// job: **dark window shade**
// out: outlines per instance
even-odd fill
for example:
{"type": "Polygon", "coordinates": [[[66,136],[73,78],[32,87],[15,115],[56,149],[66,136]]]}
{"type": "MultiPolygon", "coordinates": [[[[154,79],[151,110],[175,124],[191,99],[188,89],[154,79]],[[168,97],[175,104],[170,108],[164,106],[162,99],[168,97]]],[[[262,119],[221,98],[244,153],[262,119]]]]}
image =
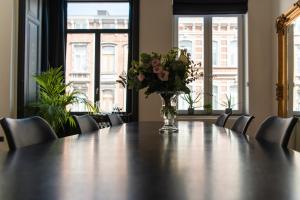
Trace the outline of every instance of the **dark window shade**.
{"type": "Polygon", "coordinates": [[[65,5],[65,0],[43,0],[42,27],[42,48],[41,52],[42,56],[42,71],[46,70],[50,67],[58,67],[62,66],[65,67],[65,22],[66,14],[65,9],[66,3],[65,5]]]}
{"type": "Polygon", "coordinates": [[[173,14],[176,15],[199,15],[218,14],[244,14],[247,12],[248,8],[248,0],[173,0],[173,14]]]}
{"type": "Polygon", "coordinates": [[[132,0],[65,0],[68,2],[83,2],[90,3],[105,2],[103,3],[109,2],[107,3],[116,2],[128,2],[132,0]]]}

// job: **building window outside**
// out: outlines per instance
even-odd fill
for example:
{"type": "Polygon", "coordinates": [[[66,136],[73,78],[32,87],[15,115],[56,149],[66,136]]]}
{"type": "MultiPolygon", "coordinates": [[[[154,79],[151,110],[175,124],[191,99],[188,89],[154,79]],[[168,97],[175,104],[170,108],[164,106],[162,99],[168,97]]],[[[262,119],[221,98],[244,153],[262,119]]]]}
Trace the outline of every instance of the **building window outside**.
{"type": "Polygon", "coordinates": [[[213,85],[213,109],[216,110],[218,109],[218,105],[219,95],[219,86],[217,85],[213,85]]]}
{"type": "MultiPolygon", "coordinates": [[[[221,16],[197,16],[193,17],[187,16],[175,16],[175,22],[178,26],[175,32],[175,46],[188,49],[192,53],[194,62],[202,62],[201,70],[204,74],[204,78],[197,80],[193,83],[193,88],[197,88],[198,91],[192,91],[195,92],[203,92],[203,100],[197,113],[202,113],[204,109],[204,105],[212,104],[213,113],[221,113],[226,107],[223,105],[226,100],[226,96],[231,97],[231,99],[235,105],[233,108],[234,113],[243,113],[244,109],[244,88],[245,86],[243,76],[244,72],[243,49],[243,15],[227,15],[221,16]]],[[[179,97],[179,112],[184,113],[187,107],[185,102],[181,102],[179,97]]]]}
{"type": "Polygon", "coordinates": [[[88,29],[88,21],[84,19],[75,19],[74,22],[74,29],[88,29]]]}
{"type": "MultiPolygon", "coordinates": [[[[77,95],[79,98],[86,99],[88,98],[88,88],[87,83],[73,83],[73,89],[81,92],[81,94],[77,95]]],[[[84,104],[85,103],[79,102],[77,103],[73,105],[72,105],[71,109],[72,111],[83,112],[87,109],[86,108],[84,104]]]]}
{"type": "MultiPolygon", "coordinates": [[[[76,2],[68,2],[67,21],[67,42],[66,71],[65,75],[66,83],[73,82],[75,86],[84,83],[86,87],[76,87],[91,103],[100,101],[100,106],[106,111],[111,111],[113,106],[121,107],[126,113],[126,105],[127,89],[119,86],[116,82],[118,75],[127,72],[128,64],[128,44],[130,30],[128,26],[129,18],[130,6],[129,2],[97,2],[80,1],[76,2]]],[[[71,111],[87,111],[87,108],[82,108],[82,105],[74,105],[71,111]]]]}
{"type": "Polygon", "coordinates": [[[103,19],[102,22],[102,28],[105,29],[114,29],[116,27],[115,20],[113,19],[103,19]]]}
{"type": "Polygon", "coordinates": [[[116,46],[114,45],[102,45],[101,52],[101,73],[114,73],[115,71],[115,66],[116,60],[115,62],[116,56],[116,46]]]}
{"type": "Polygon", "coordinates": [[[219,51],[219,42],[217,41],[213,41],[213,48],[212,46],[213,50],[212,49],[213,53],[213,67],[218,67],[219,65],[219,59],[220,61],[219,56],[220,56],[219,51]]]}
{"type": "Polygon", "coordinates": [[[238,108],[238,96],[237,92],[238,90],[238,86],[236,82],[232,82],[229,86],[229,89],[227,93],[229,93],[231,96],[231,101],[232,105],[231,106],[233,110],[237,110],[238,108]]]}
{"type": "Polygon", "coordinates": [[[231,67],[237,67],[238,65],[238,50],[237,46],[238,48],[237,41],[235,40],[231,40],[233,41],[229,41],[228,48],[228,56],[227,58],[228,62],[228,66],[231,67]]]}
{"type": "Polygon", "coordinates": [[[114,106],[115,101],[115,97],[114,90],[112,89],[104,89],[103,91],[102,89],[101,100],[100,98],[101,105],[100,103],[101,107],[101,110],[104,112],[112,112],[113,108],[115,105],[114,106]]]}
{"type": "Polygon", "coordinates": [[[179,48],[182,49],[186,49],[189,54],[190,52],[191,57],[193,57],[192,52],[193,54],[193,46],[192,41],[188,40],[183,40],[179,41],[179,48]]]}
{"type": "Polygon", "coordinates": [[[73,70],[71,71],[78,72],[86,72],[87,68],[87,45],[85,44],[74,44],[73,47],[73,70]]]}

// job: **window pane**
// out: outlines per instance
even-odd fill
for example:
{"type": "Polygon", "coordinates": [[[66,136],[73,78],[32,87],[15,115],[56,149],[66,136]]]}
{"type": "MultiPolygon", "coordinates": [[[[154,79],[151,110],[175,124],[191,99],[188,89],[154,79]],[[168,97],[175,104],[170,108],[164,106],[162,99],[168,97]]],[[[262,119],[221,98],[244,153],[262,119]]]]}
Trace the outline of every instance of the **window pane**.
{"type": "Polygon", "coordinates": [[[118,76],[122,74],[127,72],[128,60],[128,34],[101,34],[101,54],[100,59],[101,63],[100,70],[100,102],[101,110],[105,112],[109,112],[113,111],[113,107],[118,107],[122,109],[122,111],[126,111],[126,90],[120,84],[116,83],[118,76]]]}
{"type": "Polygon", "coordinates": [[[116,55],[115,50],[116,52],[116,48],[115,44],[101,44],[101,73],[111,73],[115,72],[115,67],[116,55]]]}
{"type": "Polygon", "coordinates": [[[212,47],[213,77],[213,110],[224,110],[226,107],[227,98],[225,97],[231,98],[232,106],[233,110],[237,110],[239,106],[238,83],[238,21],[238,17],[212,17],[212,47]]]}
{"type": "MultiPolygon", "coordinates": [[[[179,17],[178,22],[178,47],[182,49],[186,49],[191,55],[192,60],[196,63],[202,63],[200,70],[202,72],[204,72],[203,64],[204,46],[204,38],[203,40],[204,26],[203,17],[179,17]]],[[[200,97],[198,102],[194,104],[196,110],[203,110],[204,88],[204,82],[202,77],[190,84],[190,88],[192,92],[193,99],[195,99],[200,93],[200,97]]],[[[178,103],[178,110],[184,110],[188,109],[189,105],[179,96],[178,103]]]]}
{"type": "Polygon", "coordinates": [[[300,111],[300,20],[299,18],[295,21],[294,28],[294,86],[293,103],[293,111],[300,111]]]}
{"type": "Polygon", "coordinates": [[[68,3],[68,11],[67,28],[70,29],[128,29],[129,9],[129,3],[68,3]]]}
{"type": "MultiPolygon", "coordinates": [[[[92,102],[94,102],[94,52],[95,52],[94,47],[95,47],[94,34],[68,34],[67,39],[67,45],[66,68],[66,76],[65,74],[66,83],[73,82],[72,87],[75,89],[80,91],[81,93],[80,97],[85,98],[92,102]]],[[[83,103],[78,103],[78,104],[71,106],[70,109],[78,112],[83,111],[87,111],[83,103]]]]}

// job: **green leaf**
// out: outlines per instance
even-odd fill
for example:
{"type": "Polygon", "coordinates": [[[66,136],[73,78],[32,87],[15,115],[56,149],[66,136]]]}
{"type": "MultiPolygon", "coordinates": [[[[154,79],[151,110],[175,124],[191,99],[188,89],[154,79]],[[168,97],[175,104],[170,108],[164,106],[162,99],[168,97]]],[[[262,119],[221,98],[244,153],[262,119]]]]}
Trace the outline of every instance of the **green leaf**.
{"type": "Polygon", "coordinates": [[[39,88],[39,96],[38,101],[30,104],[30,106],[37,109],[37,114],[42,117],[49,122],[56,132],[60,130],[68,123],[72,128],[76,125],[74,120],[71,114],[66,108],[74,103],[83,102],[88,106],[86,99],[79,97],[83,95],[80,91],[72,90],[72,82],[65,84],[64,81],[64,74],[62,70],[62,66],[57,68],[51,68],[45,72],[44,72],[39,75],[35,75],[34,78],[39,88]]]}

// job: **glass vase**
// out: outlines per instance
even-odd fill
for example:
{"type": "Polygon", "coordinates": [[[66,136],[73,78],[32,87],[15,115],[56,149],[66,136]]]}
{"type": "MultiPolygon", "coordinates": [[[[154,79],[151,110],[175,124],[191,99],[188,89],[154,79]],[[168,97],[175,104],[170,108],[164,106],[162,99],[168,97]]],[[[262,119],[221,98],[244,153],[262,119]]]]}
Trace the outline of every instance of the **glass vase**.
{"type": "Polygon", "coordinates": [[[177,94],[173,92],[162,92],[164,93],[160,93],[160,96],[162,101],[161,116],[162,116],[164,120],[164,124],[162,128],[159,129],[159,132],[168,134],[170,133],[174,133],[178,132],[178,129],[175,124],[175,120],[177,113],[177,94]]]}

